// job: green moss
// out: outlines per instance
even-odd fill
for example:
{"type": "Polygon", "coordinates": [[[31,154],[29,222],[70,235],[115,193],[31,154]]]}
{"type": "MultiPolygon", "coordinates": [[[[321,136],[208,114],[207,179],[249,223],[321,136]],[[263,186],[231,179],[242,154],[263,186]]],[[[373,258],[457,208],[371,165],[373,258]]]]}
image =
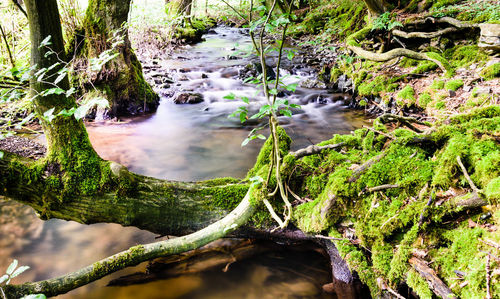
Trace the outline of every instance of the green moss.
{"type": "Polygon", "coordinates": [[[438,79],[434,80],[431,86],[429,87],[435,90],[440,90],[444,89],[445,85],[445,81],[441,80],[436,80],[438,79]]]}
{"type": "Polygon", "coordinates": [[[457,90],[462,87],[463,87],[464,83],[463,80],[459,79],[455,79],[457,80],[451,80],[447,82],[446,81],[445,88],[448,90],[456,91],[457,90]]]}
{"type": "Polygon", "coordinates": [[[439,61],[444,68],[445,68],[447,76],[449,77],[453,76],[454,72],[454,70],[453,68],[448,61],[439,54],[434,52],[426,52],[428,53],[424,53],[431,59],[439,61]]]}
{"type": "Polygon", "coordinates": [[[414,74],[423,74],[436,69],[438,68],[438,65],[435,63],[431,61],[421,61],[418,65],[412,72],[414,74]]]}
{"type": "Polygon", "coordinates": [[[466,68],[474,63],[482,64],[488,61],[489,57],[485,53],[481,51],[477,45],[458,45],[446,50],[443,54],[444,58],[446,58],[454,68],[466,68]]]}
{"type": "Polygon", "coordinates": [[[397,93],[397,98],[403,101],[403,105],[400,106],[409,106],[414,105],[416,101],[415,96],[415,92],[412,86],[408,85],[401,90],[401,91],[397,93]]]}
{"type": "Polygon", "coordinates": [[[396,90],[399,85],[400,84],[394,83],[399,79],[395,78],[389,78],[385,76],[378,76],[373,80],[362,83],[358,86],[358,92],[360,96],[370,96],[368,95],[378,96],[384,92],[392,92],[396,90]]]}
{"type": "Polygon", "coordinates": [[[487,185],[484,192],[487,199],[491,202],[497,204],[500,202],[500,176],[496,178],[492,179],[487,185]]]}
{"type": "Polygon", "coordinates": [[[421,94],[420,95],[418,99],[418,106],[420,106],[422,108],[426,108],[429,103],[433,101],[433,100],[430,94],[426,92],[425,92],[421,94]]]}
{"type": "Polygon", "coordinates": [[[426,299],[432,299],[433,297],[433,292],[429,289],[428,284],[424,278],[417,273],[414,269],[410,269],[407,275],[406,281],[408,285],[419,297],[419,298],[426,299]]]}
{"type": "Polygon", "coordinates": [[[490,66],[482,70],[480,74],[483,78],[487,80],[491,80],[495,78],[499,78],[500,76],[500,63],[495,63],[490,66]]]}

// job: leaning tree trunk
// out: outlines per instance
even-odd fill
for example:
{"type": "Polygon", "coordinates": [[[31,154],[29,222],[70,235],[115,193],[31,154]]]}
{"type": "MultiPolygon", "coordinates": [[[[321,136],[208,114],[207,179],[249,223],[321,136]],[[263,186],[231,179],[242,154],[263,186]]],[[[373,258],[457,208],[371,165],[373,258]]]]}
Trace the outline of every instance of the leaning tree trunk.
{"type": "Polygon", "coordinates": [[[385,1],[383,0],[363,0],[369,10],[370,14],[372,17],[376,17],[385,12],[385,1]]]}
{"type": "Polygon", "coordinates": [[[124,1],[110,0],[91,0],[87,9],[84,26],[86,40],[85,45],[85,59],[97,58],[102,60],[110,51],[118,55],[98,70],[92,69],[92,65],[87,65],[87,73],[82,79],[82,84],[87,92],[86,98],[103,97],[107,99],[110,105],[107,116],[111,118],[116,116],[133,115],[144,112],[154,112],[159,104],[159,97],[144,79],[141,65],[131,47],[126,24],[129,12],[131,0],[124,1]]]}

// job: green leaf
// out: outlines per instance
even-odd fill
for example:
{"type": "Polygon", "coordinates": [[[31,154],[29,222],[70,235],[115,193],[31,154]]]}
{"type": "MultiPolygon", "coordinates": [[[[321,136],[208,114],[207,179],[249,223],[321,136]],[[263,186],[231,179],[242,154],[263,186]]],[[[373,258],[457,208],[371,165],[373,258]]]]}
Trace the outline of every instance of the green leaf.
{"type": "Polygon", "coordinates": [[[53,113],[55,109],[56,108],[52,108],[44,112],[43,116],[45,120],[48,120],[46,121],[50,122],[56,117],[53,114],[53,113]]]}
{"type": "Polygon", "coordinates": [[[296,108],[299,109],[302,107],[300,105],[294,104],[290,104],[291,109],[292,108],[296,108]]]}
{"type": "Polygon", "coordinates": [[[277,95],[278,93],[277,89],[274,88],[272,89],[268,92],[272,95],[277,95]]]}
{"type": "Polygon", "coordinates": [[[22,266],[18,268],[11,276],[11,278],[12,278],[16,277],[24,272],[30,268],[29,266],[22,266]]]}
{"type": "Polygon", "coordinates": [[[247,97],[242,97],[241,99],[244,103],[249,104],[249,98],[247,97]]]}
{"type": "Polygon", "coordinates": [[[252,140],[251,137],[249,137],[244,140],[243,141],[241,145],[241,147],[244,147],[245,146],[252,140]]]}
{"type": "Polygon", "coordinates": [[[236,96],[234,93],[230,93],[230,94],[223,97],[224,99],[231,100],[235,100],[236,96]]]}
{"type": "Polygon", "coordinates": [[[21,298],[22,299],[46,299],[46,296],[43,294],[30,294],[32,295],[28,295],[21,298]]]}
{"type": "Polygon", "coordinates": [[[9,276],[13,273],[16,268],[18,264],[18,263],[17,259],[14,259],[7,269],[6,272],[9,276]]]}
{"type": "Polygon", "coordinates": [[[266,137],[264,135],[260,134],[254,136],[256,136],[256,138],[264,140],[266,140],[266,137]]]}
{"type": "Polygon", "coordinates": [[[73,87],[70,88],[70,89],[66,91],[66,97],[71,97],[76,91],[77,90],[73,87]]]}
{"type": "MultiPolygon", "coordinates": [[[[0,151],[0,159],[3,159],[4,156],[4,152],[0,151]]],[[[1,284],[1,281],[0,281],[1,284]]],[[[1,280],[1,279],[0,279],[1,280]]]]}
{"type": "Polygon", "coordinates": [[[64,94],[66,92],[62,89],[57,87],[58,88],[51,88],[46,90],[41,93],[41,96],[46,96],[55,94],[58,95],[64,94]]]}
{"type": "Polygon", "coordinates": [[[292,112],[290,110],[286,109],[282,109],[281,111],[280,109],[280,113],[285,116],[290,117],[292,117],[292,112]]]}
{"type": "Polygon", "coordinates": [[[66,72],[62,72],[64,73],[60,73],[58,77],[54,80],[54,84],[57,84],[65,78],[67,74],[66,72]]]}
{"type": "MultiPolygon", "coordinates": [[[[6,274],[0,277],[0,284],[1,284],[8,280],[9,279],[9,275],[6,274]]],[[[4,154],[1,152],[0,152],[0,153],[4,154]]]]}
{"type": "Polygon", "coordinates": [[[295,92],[298,85],[298,83],[292,83],[294,84],[290,84],[286,86],[285,85],[285,89],[292,92],[295,92]]]}
{"type": "Polygon", "coordinates": [[[51,35],[49,35],[43,40],[42,41],[39,46],[39,49],[46,46],[51,45],[52,45],[51,41],[50,43],[51,35]]]}
{"type": "Polygon", "coordinates": [[[295,53],[292,51],[288,51],[287,53],[287,57],[291,62],[295,56],[295,53]]]}

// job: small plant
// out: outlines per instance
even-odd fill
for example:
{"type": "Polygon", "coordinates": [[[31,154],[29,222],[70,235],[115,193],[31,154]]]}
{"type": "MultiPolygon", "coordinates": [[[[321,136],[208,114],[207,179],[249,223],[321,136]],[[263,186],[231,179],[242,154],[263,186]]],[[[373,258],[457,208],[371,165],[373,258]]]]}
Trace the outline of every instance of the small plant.
{"type": "Polygon", "coordinates": [[[403,27],[402,23],[398,21],[395,19],[396,15],[395,13],[385,12],[376,19],[375,19],[373,23],[372,30],[385,30],[389,31],[397,27],[403,27]]]}
{"type": "MultiPolygon", "coordinates": [[[[7,298],[4,292],[3,287],[9,284],[11,280],[12,279],[18,276],[30,268],[29,266],[19,266],[18,268],[18,262],[15,258],[6,270],[5,274],[0,277],[0,294],[2,295],[2,299],[7,299],[7,298]]],[[[21,299],[46,299],[46,296],[42,294],[32,294],[34,295],[30,295],[22,297],[21,299]]]]}

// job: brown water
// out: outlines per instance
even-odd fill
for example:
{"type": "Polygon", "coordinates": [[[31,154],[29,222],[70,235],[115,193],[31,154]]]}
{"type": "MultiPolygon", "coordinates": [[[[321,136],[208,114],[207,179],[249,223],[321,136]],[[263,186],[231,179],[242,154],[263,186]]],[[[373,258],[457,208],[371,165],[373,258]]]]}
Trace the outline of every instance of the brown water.
{"type": "MultiPolygon", "coordinates": [[[[217,34],[206,35],[206,42],[181,50],[171,59],[160,62],[175,80],[182,79],[180,86],[173,86],[173,93],[192,89],[205,95],[205,102],[197,105],[175,105],[165,96],[156,114],[150,116],[126,120],[122,123],[94,123],[87,126],[92,143],[102,157],[122,163],[134,171],[146,175],[177,180],[196,180],[226,176],[242,177],[253,164],[261,143],[253,142],[243,148],[239,145],[251,129],[259,124],[242,125],[236,120],[228,119],[227,115],[242,103],[225,101],[221,98],[230,92],[250,96],[253,110],[263,101],[262,95],[255,95],[253,87],[236,79],[235,70],[249,61],[246,57],[233,60],[224,59],[233,51],[235,42],[248,45],[248,40],[240,30],[219,27],[217,34]]],[[[263,255],[231,266],[227,273],[218,269],[194,275],[189,275],[126,287],[105,287],[110,279],[144,269],[144,265],[123,271],[56,298],[317,298],[330,297],[321,292],[321,285],[330,280],[328,262],[315,252],[280,251],[263,255]]],[[[154,234],[134,228],[111,224],[86,225],[60,220],[40,221],[29,207],[0,198],[0,274],[15,257],[22,264],[32,267],[13,283],[45,279],[67,273],[134,245],[156,241],[154,234]]],[[[359,127],[365,122],[360,114],[347,110],[338,103],[328,102],[324,104],[307,103],[289,119],[281,119],[282,124],[295,141],[292,147],[296,149],[329,138],[335,133],[345,133],[359,127]]],[[[297,93],[289,98],[292,102],[301,103],[304,98],[329,97],[328,91],[300,88],[297,93]]],[[[299,69],[293,72],[299,76],[288,80],[300,82],[308,77],[308,71],[299,69]]]]}

